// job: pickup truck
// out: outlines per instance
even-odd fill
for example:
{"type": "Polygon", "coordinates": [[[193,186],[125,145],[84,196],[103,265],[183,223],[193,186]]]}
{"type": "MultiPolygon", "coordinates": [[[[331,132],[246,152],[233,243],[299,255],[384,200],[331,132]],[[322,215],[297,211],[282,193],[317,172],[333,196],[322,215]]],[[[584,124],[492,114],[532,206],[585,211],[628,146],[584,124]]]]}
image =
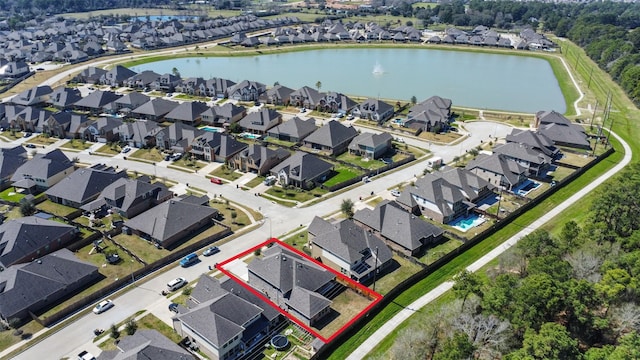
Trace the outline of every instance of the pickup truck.
{"type": "Polygon", "coordinates": [[[78,356],[77,360],[96,360],[96,357],[90,353],[86,351],[82,351],[82,352],[78,354],[78,356]]]}

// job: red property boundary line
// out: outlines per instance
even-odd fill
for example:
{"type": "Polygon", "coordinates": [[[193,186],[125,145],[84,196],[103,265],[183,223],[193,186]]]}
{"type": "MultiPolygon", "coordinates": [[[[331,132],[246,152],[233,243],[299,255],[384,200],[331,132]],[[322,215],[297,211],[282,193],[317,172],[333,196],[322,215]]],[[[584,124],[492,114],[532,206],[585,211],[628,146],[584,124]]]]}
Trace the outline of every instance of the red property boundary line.
{"type": "Polygon", "coordinates": [[[382,295],[349,278],[333,269],[305,254],[276,238],[270,238],[264,242],[215,265],[214,267],[277,310],[291,321],[295,323],[306,330],[314,336],[326,343],[330,342],[341,333],[352,325],[356,321],[363,316],[380,301],[384,298],[382,295]],[[356,288],[365,294],[375,299],[372,303],[360,312],[352,319],[344,325],[328,338],[324,337],[292,315],[282,309],[276,304],[245,282],[234,275],[229,271],[223,268],[223,266],[237,259],[239,259],[269,244],[276,244],[302,257],[306,260],[311,262],[329,271],[348,284],[352,287],[356,288]]]}

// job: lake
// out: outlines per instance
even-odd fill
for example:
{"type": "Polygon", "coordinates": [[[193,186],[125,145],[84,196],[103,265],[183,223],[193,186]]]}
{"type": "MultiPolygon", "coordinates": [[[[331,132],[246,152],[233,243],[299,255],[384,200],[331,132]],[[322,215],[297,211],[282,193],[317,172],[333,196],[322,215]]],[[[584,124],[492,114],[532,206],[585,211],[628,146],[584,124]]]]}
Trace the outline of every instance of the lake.
{"type": "Polygon", "coordinates": [[[325,49],[242,57],[206,57],[180,58],[143,64],[131,68],[136,71],[151,70],[161,74],[171,73],[173,68],[178,69],[182,77],[221,77],[237,82],[244,80],[258,81],[270,86],[276,82],[294,89],[307,85],[315,88],[317,81],[321,82],[321,91],[334,91],[346,94],[409,101],[413,95],[420,101],[434,95],[452,99],[454,106],[463,106],[483,109],[497,109],[532,113],[541,110],[555,110],[561,113],[566,112],[566,105],[557,80],[549,63],[545,60],[533,57],[444,50],[395,48],[357,49],[325,49]]]}

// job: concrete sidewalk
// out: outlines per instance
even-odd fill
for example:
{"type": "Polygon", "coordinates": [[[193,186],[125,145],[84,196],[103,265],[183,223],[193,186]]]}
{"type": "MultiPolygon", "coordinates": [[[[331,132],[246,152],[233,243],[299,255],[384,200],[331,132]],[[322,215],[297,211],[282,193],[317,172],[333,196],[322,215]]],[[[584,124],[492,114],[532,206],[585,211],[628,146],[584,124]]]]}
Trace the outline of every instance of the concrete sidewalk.
{"type": "MultiPolygon", "coordinates": [[[[469,271],[474,272],[480,269],[496,258],[505,251],[517,244],[518,241],[546,223],[579,200],[600,185],[623,169],[631,161],[632,153],[631,149],[625,141],[613,132],[612,135],[623,144],[625,155],[621,162],[601,176],[528,226],[488,253],[466,268],[469,271]]],[[[412,303],[383,325],[357,348],[356,350],[347,357],[347,360],[356,360],[363,359],[368,353],[397,327],[414,313],[452,288],[455,282],[447,281],[441,284],[412,303]]]]}

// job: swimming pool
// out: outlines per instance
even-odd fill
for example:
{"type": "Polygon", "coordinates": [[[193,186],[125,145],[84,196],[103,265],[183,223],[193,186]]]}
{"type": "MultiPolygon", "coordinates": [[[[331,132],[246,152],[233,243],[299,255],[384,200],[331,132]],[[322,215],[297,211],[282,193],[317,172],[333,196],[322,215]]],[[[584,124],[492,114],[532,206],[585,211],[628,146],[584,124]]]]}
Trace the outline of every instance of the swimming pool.
{"type": "Polygon", "coordinates": [[[476,214],[474,214],[464,218],[458,218],[453,223],[448,224],[459,230],[465,232],[472,228],[477,226],[485,222],[485,219],[476,214]]]}
{"type": "Polygon", "coordinates": [[[258,139],[262,136],[258,134],[247,133],[245,132],[243,133],[241,133],[240,136],[247,139],[254,139],[252,140],[258,139]]]}
{"type": "Polygon", "coordinates": [[[540,186],[540,183],[534,181],[528,180],[521,188],[516,191],[517,194],[521,196],[526,196],[530,191],[534,190],[540,186]]]}
{"type": "Polygon", "coordinates": [[[204,126],[199,129],[210,132],[219,132],[221,133],[225,131],[224,129],[216,127],[210,126],[204,126]]]}

